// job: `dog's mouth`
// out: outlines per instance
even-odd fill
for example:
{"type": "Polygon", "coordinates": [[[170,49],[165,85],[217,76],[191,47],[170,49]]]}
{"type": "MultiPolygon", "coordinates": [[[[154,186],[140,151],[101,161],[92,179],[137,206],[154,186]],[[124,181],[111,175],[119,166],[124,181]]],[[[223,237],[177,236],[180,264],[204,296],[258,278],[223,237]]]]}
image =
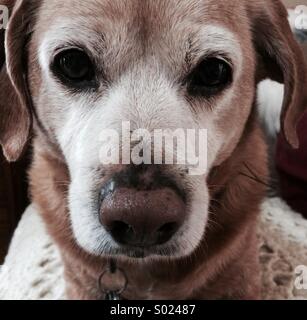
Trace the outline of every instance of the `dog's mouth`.
{"type": "Polygon", "coordinates": [[[116,247],[111,249],[106,253],[104,255],[111,258],[115,258],[121,260],[121,259],[126,260],[126,259],[135,260],[155,259],[172,258],[176,258],[178,250],[178,246],[176,246],[172,240],[170,243],[167,243],[161,246],[131,246],[119,245],[116,247]]]}

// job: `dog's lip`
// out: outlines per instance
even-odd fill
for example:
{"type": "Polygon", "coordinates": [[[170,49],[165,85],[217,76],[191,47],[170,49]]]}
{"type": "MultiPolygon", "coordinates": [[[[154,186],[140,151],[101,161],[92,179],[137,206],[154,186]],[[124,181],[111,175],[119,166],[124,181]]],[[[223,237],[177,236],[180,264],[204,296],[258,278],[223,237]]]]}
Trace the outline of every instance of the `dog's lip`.
{"type": "Polygon", "coordinates": [[[111,251],[106,255],[112,258],[120,258],[133,259],[140,260],[145,259],[151,256],[152,255],[149,251],[148,253],[148,247],[147,249],[143,249],[140,247],[134,247],[136,248],[131,247],[129,248],[114,249],[114,252],[111,251]]]}
{"type": "Polygon", "coordinates": [[[153,254],[158,255],[157,251],[157,245],[147,246],[141,246],[143,245],[137,246],[119,245],[120,247],[119,251],[121,252],[119,254],[123,255],[132,256],[138,258],[143,258],[149,256],[153,254]]]}
{"type": "MultiPolygon", "coordinates": [[[[146,258],[147,254],[146,256],[145,250],[141,249],[142,250],[137,249],[139,250],[135,251],[132,257],[135,259],[139,259],[138,260],[146,258]]],[[[129,255],[127,256],[131,258],[131,256],[129,255]]]]}
{"type": "MultiPolygon", "coordinates": [[[[163,254],[160,249],[159,251],[159,246],[148,246],[144,247],[140,246],[139,247],[133,246],[127,246],[121,245],[117,248],[111,249],[109,253],[108,252],[108,256],[113,257],[122,257],[131,259],[135,259],[139,260],[148,258],[152,256],[165,257],[170,257],[173,255],[169,254],[163,254]]],[[[163,247],[167,248],[167,243],[163,247]]]]}

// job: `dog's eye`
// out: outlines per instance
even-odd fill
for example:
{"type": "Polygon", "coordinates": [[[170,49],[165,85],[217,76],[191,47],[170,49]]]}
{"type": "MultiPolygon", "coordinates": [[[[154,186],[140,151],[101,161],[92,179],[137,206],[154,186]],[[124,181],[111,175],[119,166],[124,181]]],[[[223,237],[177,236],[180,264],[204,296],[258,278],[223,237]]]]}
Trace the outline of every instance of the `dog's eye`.
{"type": "Polygon", "coordinates": [[[69,81],[71,85],[74,85],[80,87],[84,87],[92,85],[94,83],[95,75],[94,67],[90,59],[86,53],[80,50],[76,49],[71,49],[62,52],[57,55],[54,60],[53,67],[54,72],[63,80],[69,81]]]}
{"type": "Polygon", "coordinates": [[[223,89],[225,87],[231,82],[232,78],[232,70],[229,64],[222,59],[214,58],[207,58],[200,63],[192,73],[190,77],[189,86],[189,93],[196,95],[212,95],[223,89]]]}

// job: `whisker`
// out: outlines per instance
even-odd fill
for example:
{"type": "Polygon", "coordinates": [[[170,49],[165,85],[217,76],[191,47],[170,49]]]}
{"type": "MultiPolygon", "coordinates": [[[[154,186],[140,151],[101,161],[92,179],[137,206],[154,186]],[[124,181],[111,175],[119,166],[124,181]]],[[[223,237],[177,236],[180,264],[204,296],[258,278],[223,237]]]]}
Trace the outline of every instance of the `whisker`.
{"type": "Polygon", "coordinates": [[[247,164],[247,163],[244,162],[244,165],[247,170],[248,170],[249,174],[244,172],[239,172],[239,174],[252,180],[267,187],[268,188],[270,188],[270,184],[262,180],[255,173],[247,164]]]}

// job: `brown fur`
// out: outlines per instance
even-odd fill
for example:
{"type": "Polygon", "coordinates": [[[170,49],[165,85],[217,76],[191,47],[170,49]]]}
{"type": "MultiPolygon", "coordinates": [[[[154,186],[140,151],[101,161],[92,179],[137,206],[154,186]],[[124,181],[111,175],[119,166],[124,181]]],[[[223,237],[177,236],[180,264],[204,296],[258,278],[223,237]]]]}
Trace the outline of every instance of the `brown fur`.
{"type": "MultiPolygon", "coordinates": [[[[266,149],[257,120],[256,109],[254,105],[247,121],[237,112],[233,120],[229,114],[221,115],[220,125],[227,133],[235,122],[243,129],[241,136],[224,150],[210,174],[207,183],[210,190],[210,209],[209,222],[202,242],[191,256],[179,260],[139,261],[121,259],[117,264],[126,271],[129,280],[129,286],[122,296],[128,299],[259,299],[259,277],[258,246],[256,235],[256,227],[260,204],[265,192],[264,185],[247,177],[248,172],[247,167],[252,169],[256,176],[265,183],[267,176],[266,149]]],[[[290,143],[297,145],[295,126],[298,119],[306,107],[307,95],[302,89],[306,74],[298,71],[298,65],[304,66],[302,55],[293,39],[290,29],[286,22],[286,13],[279,1],[273,0],[268,1],[260,0],[253,2],[239,0],[231,3],[220,1],[186,1],[182,13],[203,10],[207,18],[218,21],[241,36],[242,42],[249,64],[246,68],[246,74],[242,80],[241,97],[244,102],[244,93],[256,90],[253,86],[243,87],[245,83],[251,83],[268,76],[274,79],[285,81],[286,86],[286,95],[283,118],[284,132],[290,143]],[[250,46],[251,34],[247,27],[251,28],[257,53],[250,46]],[[257,74],[253,74],[253,64],[258,56],[257,74]],[[274,38],[279,41],[269,47],[274,38]],[[266,31],[272,27],[272,33],[266,31]]],[[[78,246],[74,238],[69,217],[67,196],[70,179],[67,165],[51,129],[40,123],[38,119],[35,124],[34,157],[30,172],[31,194],[46,224],[48,231],[59,247],[64,261],[68,297],[72,299],[101,299],[102,295],[97,286],[98,277],[103,271],[107,262],[107,258],[90,256],[78,246]]],[[[16,102],[15,110],[7,111],[10,103],[6,100],[0,102],[4,119],[0,124],[1,129],[0,140],[8,158],[12,160],[18,158],[27,140],[30,120],[27,115],[30,109],[24,106],[25,84],[19,79],[22,66],[15,65],[11,74],[16,78],[10,79],[17,84],[16,88],[19,98],[15,95],[12,101],[16,102]],[[22,126],[17,131],[13,125],[17,118],[21,120],[22,126]]],[[[29,80],[32,97],[37,97],[42,88],[36,53],[38,39],[34,36],[29,46],[29,80]]],[[[37,26],[37,34],[49,27],[48,22],[58,3],[49,1],[44,3],[46,24],[37,26]]],[[[113,21],[119,21],[123,16],[117,16],[120,9],[105,0],[105,14],[113,21]]],[[[49,110],[41,108],[48,105],[48,97],[45,97],[37,117],[49,124],[51,120],[49,110]]],[[[154,18],[165,12],[161,1],[157,1],[154,14],[150,15],[153,19],[147,26],[158,25],[163,28],[154,18]]],[[[8,81],[6,71],[1,71],[1,89],[5,91],[8,81]]],[[[141,28],[142,32],[140,36],[141,41],[145,41],[152,34],[141,28]]],[[[69,18],[71,7],[66,2],[62,9],[69,18]]],[[[142,2],[128,2],[133,6],[125,9],[126,14],[136,9],[133,4],[142,2]]],[[[34,27],[34,18],[25,26],[31,31],[34,27]]],[[[140,12],[138,23],[148,16],[140,14],[147,11],[143,8],[140,12]]],[[[123,47],[124,52],[118,52],[118,55],[126,55],[129,49],[123,47]]],[[[31,9],[34,13],[35,1],[30,1],[31,9]]],[[[80,12],[86,16],[87,9],[82,7],[80,12]]],[[[9,38],[9,45],[14,46],[13,39],[9,38]]],[[[240,105],[240,98],[236,98],[236,104],[240,105]]],[[[135,57],[142,53],[133,51],[135,57]]],[[[17,58],[12,54],[11,62],[17,58]]],[[[121,68],[126,67],[123,61],[121,68]]],[[[13,7],[13,1],[9,1],[13,7]]],[[[115,68],[119,74],[119,68],[115,68]]]]}

